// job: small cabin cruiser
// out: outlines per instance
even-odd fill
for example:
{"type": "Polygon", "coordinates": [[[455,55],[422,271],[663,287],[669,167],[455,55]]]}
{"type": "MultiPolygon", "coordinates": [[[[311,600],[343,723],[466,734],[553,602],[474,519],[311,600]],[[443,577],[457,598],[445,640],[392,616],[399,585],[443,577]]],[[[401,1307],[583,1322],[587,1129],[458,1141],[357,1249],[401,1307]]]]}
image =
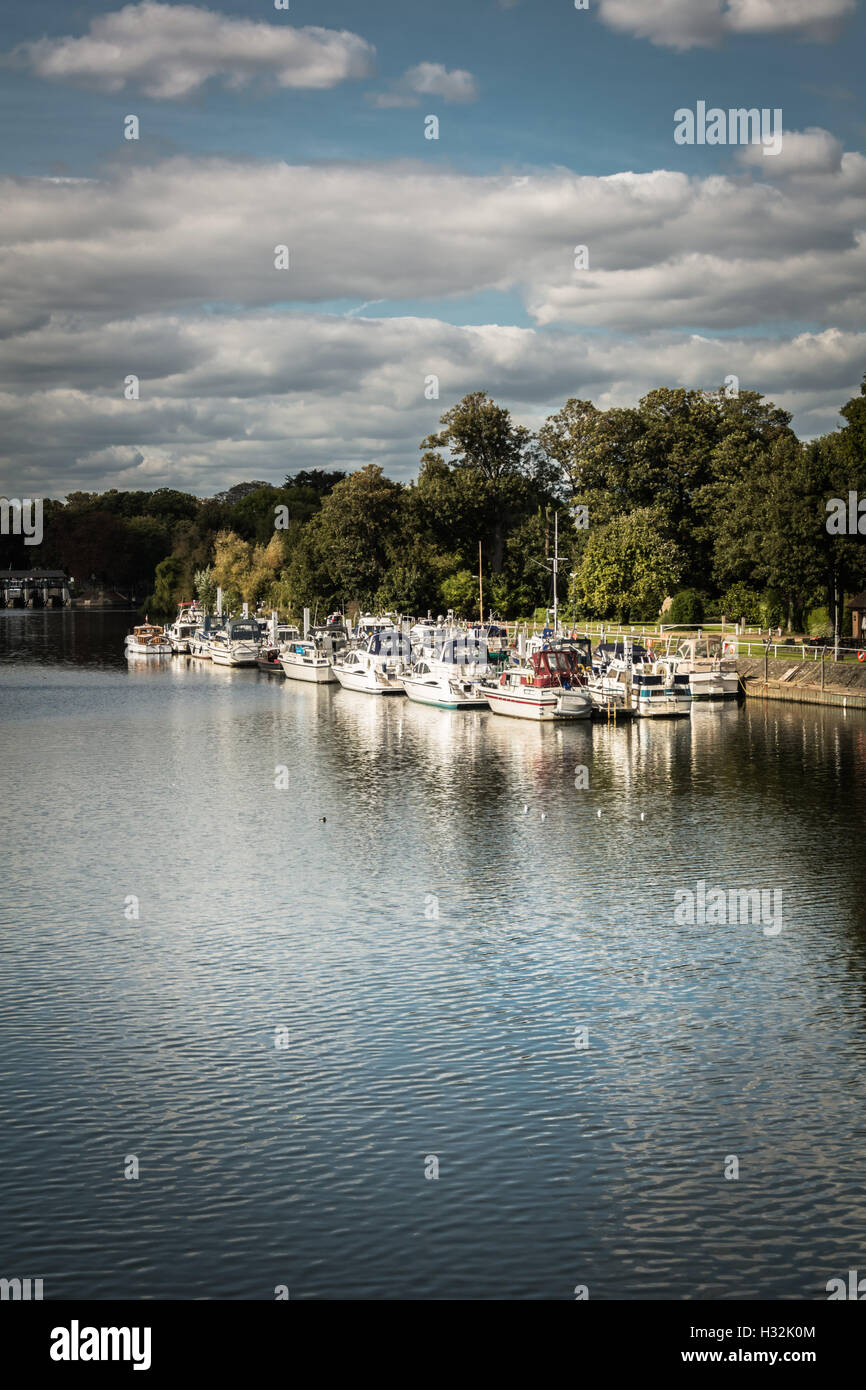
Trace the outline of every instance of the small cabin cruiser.
{"type": "Polygon", "coordinates": [[[125,638],[125,653],[127,657],[141,655],[151,657],[171,656],[172,652],[172,647],[163,629],[155,625],[145,623],[134,628],[132,633],[125,638]]]}
{"type": "Polygon", "coordinates": [[[291,642],[280,652],[280,660],[284,673],[288,678],[317,683],[335,683],[337,679],[329,657],[321,652],[314,641],[307,639],[291,642]]]}
{"type": "Polygon", "coordinates": [[[252,666],[256,664],[259,652],[260,636],[258,626],[255,620],[242,618],[228,621],[224,629],[218,630],[214,633],[210,645],[210,655],[214,664],[235,667],[252,666]]]}
{"type": "Polygon", "coordinates": [[[485,694],[492,711],[497,714],[539,720],[585,719],[591,717],[594,702],[584,684],[585,678],[574,656],[568,652],[549,648],[532,654],[528,665],[504,670],[496,683],[485,682],[479,687],[485,694]]]}
{"type": "Polygon", "coordinates": [[[190,642],[204,615],[196,602],[181,602],[178,609],[178,613],[174,621],[166,630],[166,635],[171,645],[173,652],[177,654],[189,654],[190,648],[190,642]]]}
{"type": "Polygon", "coordinates": [[[382,629],[368,637],[363,647],[346,651],[334,664],[333,669],[342,688],[380,695],[404,695],[405,691],[400,679],[403,670],[410,665],[412,655],[409,637],[396,629],[382,629]]]}
{"type": "Polygon", "coordinates": [[[283,676],[284,672],[280,659],[282,649],[286,645],[300,640],[300,631],[296,626],[289,624],[277,624],[274,631],[269,624],[264,635],[259,651],[256,664],[260,669],[272,674],[283,676]]]}
{"type": "Polygon", "coordinates": [[[211,642],[217,630],[222,629],[224,621],[222,617],[217,615],[204,615],[199,624],[191,635],[189,641],[189,656],[207,660],[211,660],[211,642]]]}
{"type": "Polygon", "coordinates": [[[688,716],[691,710],[692,696],[687,675],[673,674],[663,669],[629,669],[621,663],[614,663],[607,671],[596,688],[600,696],[600,703],[615,707],[618,703],[627,708],[631,706],[638,718],[656,717],[688,716]]]}
{"type": "Polygon", "coordinates": [[[693,699],[716,699],[735,698],[740,688],[735,656],[727,653],[724,643],[720,637],[704,638],[693,638],[682,641],[674,654],[670,651],[659,661],[678,675],[686,675],[693,699]]]}
{"type": "Polygon", "coordinates": [[[411,700],[441,708],[452,709],[484,708],[487,704],[486,696],[480,691],[479,682],[491,674],[490,657],[485,640],[464,632],[449,636],[434,647],[432,654],[422,655],[402,678],[405,690],[411,700]]]}

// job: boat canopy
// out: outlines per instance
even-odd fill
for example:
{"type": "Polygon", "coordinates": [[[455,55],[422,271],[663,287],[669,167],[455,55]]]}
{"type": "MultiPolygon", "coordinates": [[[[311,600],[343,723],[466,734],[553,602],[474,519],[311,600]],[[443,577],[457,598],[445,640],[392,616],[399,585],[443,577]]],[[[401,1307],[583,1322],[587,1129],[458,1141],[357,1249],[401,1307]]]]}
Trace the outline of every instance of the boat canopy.
{"type": "Polygon", "coordinates": [[[412,656],[412,646],[408,635],[395,628],[387,628],[370,634],[364,649],[372,656],[410,660],[412,656]]]}
{"type": "MultiPolygon", "coordinates": [[[[597,660],[605,661],[618,660],[625,660],[626,654],[626,644],[622,642],[602,643],[596,648],[594,655],[597,660]]],[[[650,657],[647,649],[639,643],[633,642],[631,646],[631,658],[634,663],[649,661],[650,657]]]]}
{"type": "Polygon", "coordinates": [[[482,637],[475,637],[469,634],[463,634],[448,639],[436,650],[436,658],[443,663],[457,665],[484,664],[488,663],[488,651],[486,639],[482,637]]]}
{"type": "Polygon", "coordinates": [[[235,619],[228,622],[226,626],[226,634],[229,641],[246,641],[259,642],[260,633],[257,622],[252,619],[235,619]]]}

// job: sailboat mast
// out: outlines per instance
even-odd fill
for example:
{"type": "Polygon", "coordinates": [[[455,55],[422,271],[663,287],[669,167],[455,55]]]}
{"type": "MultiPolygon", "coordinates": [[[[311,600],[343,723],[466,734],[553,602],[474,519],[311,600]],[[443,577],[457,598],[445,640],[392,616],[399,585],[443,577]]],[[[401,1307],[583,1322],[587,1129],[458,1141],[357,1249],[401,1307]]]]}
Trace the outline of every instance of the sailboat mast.
{"type": "Polygon", "coordinates": [[[553,624],[554,634],[556,634],[558,626],[558,586],[557,582],[558,570],[558,510],[555,513],[555,545],[553,565],[553,624]]]}
{"type": "Polygon", "coordinates": [[[483,628],[483,595],[482,572],[482,544],[479,539],[479,597],[480,623],[483,628]]]}

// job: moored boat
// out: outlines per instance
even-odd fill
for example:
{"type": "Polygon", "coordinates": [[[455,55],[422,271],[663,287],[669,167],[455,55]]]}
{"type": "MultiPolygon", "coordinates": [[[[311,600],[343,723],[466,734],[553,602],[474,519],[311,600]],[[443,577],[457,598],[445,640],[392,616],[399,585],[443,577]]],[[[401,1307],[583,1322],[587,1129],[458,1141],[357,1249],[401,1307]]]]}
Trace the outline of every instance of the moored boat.
{"type": "Polygon", "coordinates": [[[682,717],[691,714],[692,698],[688,676],[673,674],[663,668],[646,670],[628,667],[618,662],[609,667],[596,688],[602,701],[610,707],[632,708],[638,718],[682,717]]]}
{"type": "Polygon", "coordinates": [[[125,638],[125,652],[127,656],[138,655],[153,657],[172,656],[172,647],[163,629],[153,624],[146,623],[134,627],[133,632],[125,638]]]}
{"type": "Polygon", "coordinates": [[[659,661],[679,676],[686,675],[693,699],[725,699],[736,698],[739,690],[739,679],[734,656],[728,654],[720,636],[705,638],[693,638],[682,641],[675,652],[669,652],[659,661]]]}
{"type": "Polygon", "coordinates": [[[337,679],[329,657],[321,653],[314,641],[307,639],[290,643],[281,651],[280,660],[285,675],[291,679],[317,683],[336,683],[337,679]]]}
{"type": "Polygon", "coordinates": [[[191,641],[204,616],[196,602],[183,601],[179,604],[178,613],[174,621],[166,630],[166,635],[175,654],[189,654],[191,641]]]}
{"type": "Polygon", "coordinates": [[[256,663],[259,669],[271,674],[275,674],[283,677],[284,673],[280,658],[282,648],[288,643],[300,640],[300,632],[296,626],[288,624],[277,624],[275,629],[266,634],[259,649],[256,663]]]}
{"type": "Polygon", "coordinates": [[[384,629],[372,633],[362,647],[346,651],[333,664],[333,670],[342,688],[377,695],[404,695],[406,692],[400,678],[404,669],[411,661],[411,645],[408,636],[395,629],[384,629]]]}
{"type": "Polygon", "coordinates": [[[253,619],[241,619],[228,620],[224,628],[214,633],[210,645],[210,654],[213,664],[234,667],[252,666],[256,664],[259,652],[260,638],[258,626],[253,619]]]}
{"type": "Polygon", "coordinates": [[[415,702],[448,709],[484,708],[489,703],[479,684],[492,676],[488,649],[485,639],[465,632],[451,633],[436,646],[431,654],[422,655],[403,677],[403,684],[409,698],[415,702]]]}
{"type": "Polygon", "coordinates": [[[593,701],[584,683],[584,678],[575,658],[568,651],[548,649],[531,654],[528,665],[515,667],[502,672],[496,684],[485,682],[479,687],[485,694],[491,710],[496,714],[545,721],[568,719],[589,719],[592,713],[593,701]]]}

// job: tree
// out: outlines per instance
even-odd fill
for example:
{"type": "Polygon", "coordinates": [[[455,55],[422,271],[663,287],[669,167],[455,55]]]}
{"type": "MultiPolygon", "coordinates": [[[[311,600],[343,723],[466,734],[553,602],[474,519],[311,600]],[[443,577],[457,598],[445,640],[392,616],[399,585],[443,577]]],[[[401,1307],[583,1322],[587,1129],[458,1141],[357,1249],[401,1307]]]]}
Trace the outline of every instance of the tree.
{"type": "Polygon", "coordinates": [[[213,613],[216,607],[217,584],[212,566],[208,566],[195,572],[194,581],[195,591],[201,606],[206,614],[213,613]]]}
{"type": "Polygon", "coordinates": [[[380,466],[369,464],[338,483],[324,499],[321,510],[310,526],[313,551],[310,557],[325,586],[325,592],[317,595],[329,604],[346,599],[356,599],[364,608],[372,605],[393,557],[394,524],[399,517],[402,486],[386,477],[380,466]]]}
{"type": "Polygon", "coordinates": [[[527,455],[531,440],[530,430],[514,425],[509,410],[498,406],[482,390],[467,395],[441,417],[442,430],[428,437],[421,445],[422,450],[449,449],[453,467],[468,469],[491,481],[525,472],[528,467],[527,455]]]}
{"type": "Polygon", "coordinates": [[[511,528],[536,508],[544,494],[548,468],[529,429],[514,424],[509,413],[481,391],[468,394],[441,417],[442,430],[422,441],[422,466],[419,478],[419,495],[432,505],[428,516],[442,544],[459,548],[467,565],[475,566],[478,544],[481,540],[491,574],[499,575],[504,561],[506,536],[511,528]],[[448,461],[438,450],[448,450],[448,461]]]}
{"type": "Polygon", "coordinates": [[[326,471],[322,469],[301,470],[294,475],[287,475],[285,481],[285,488],[308,491],[317,495],[320,499],[330,493],[337,484],[345,479],[347,475],[343,470],[326,471]]]}
{"type": "Polygon", "coordinates": [[[574,583],[573,601],[581,615],[603,619],[614,618],[621,622],[650,621],[658,615],[663,599],[679,580],[683,567],[683,560],[674,543],[660,532],[660,515],[648,507],[617,517],[606,525],[591,532],[574,583]]]}
{"type": "Polygon", "coordinates": [[[666,621],[673,625],[684,625],[697,626],[703,622],[704,614],[704,605],[702,595],[695,589],[684,589],[679,591],[674,595],[666,615],[666,621]]]}
{"type": "Polygon", "coordinates": [[[182,565],[174,556],[168,556],[156,565],[154,592],[146,601],[146,606],[149,616],[163,619],[174,616],[177,609],[182,573],[182,565]]]}

